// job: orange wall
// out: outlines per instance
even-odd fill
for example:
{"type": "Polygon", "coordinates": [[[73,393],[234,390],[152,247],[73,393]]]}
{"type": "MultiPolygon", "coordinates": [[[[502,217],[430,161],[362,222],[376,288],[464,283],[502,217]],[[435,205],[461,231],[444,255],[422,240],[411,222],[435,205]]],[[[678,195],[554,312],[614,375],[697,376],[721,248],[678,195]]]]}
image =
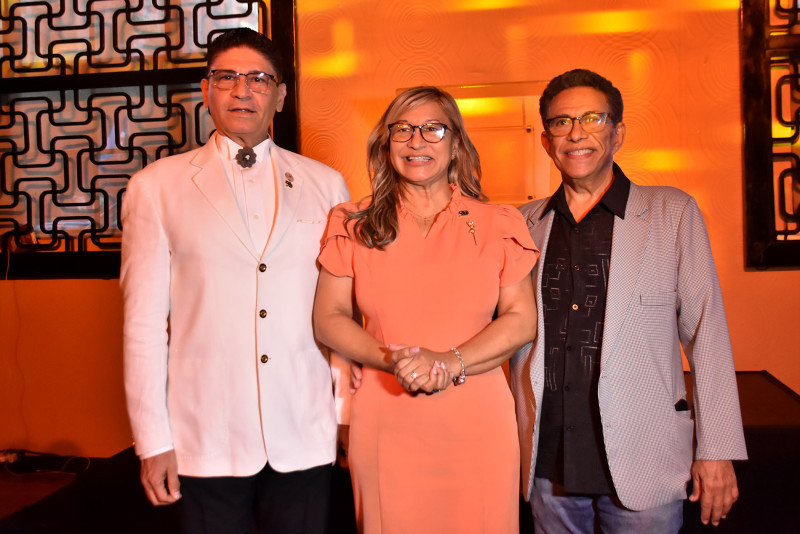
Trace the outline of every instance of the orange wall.
{"type": "Polygon", "coordinates": [[[125,409],[122,382],[121,338],[122,326],[121,298],[117,280],[53,280],[49,281],[0,281],[0,323],[4,331],[0,352],[0,449],[16,448],[67,455],[110,456],[131,445],[132,439],[125,409]]]}
{"type": "MultiPolygon", "coordinates": [[[[419,84],[454,86],[515,84],[533,86],[574,67],[591,68],[612,80],[622,91],[626,107],[627,140],[616,159],[632,180],[643,185],[674,185],[696,197],[706,219],[726,304],[737,370],[767,370],[800,393],[800,332],[795,323],[800,314],[800,270],[749,272],[744,269],[741,93],[739,73],[739,2],[730,0],[618,1],[576,0],[569,2],[554,0],[419,0],[376,2],[369,0],[302,0],[298,2],[302,144],[306,154],[326,162],[344,172],[355,199],[369,192],[364,162],[367,134],[398,89],[419,84]]],[[[484,182],[491,190],[493,181],[514,179],[501,165],[484,169],[484,182]]],[[[551,166],[549,187],[541,191],[542,176],[529,189],[546,195],[557,186],[558,176],[551,166]]],[[[492,151],[503,151],[502,144],[480,148],[484,160],[497,161],[492,151]]],[[[535,108],[531,121],[536,138],[541,125],[535,108]]]]}
{"type": "MultiPolygon", "coordinates": [[[[297,0],[299,44],[300,117],[303,152],[344,172],[355,199],[368,193],[364,156],[368,132],[398,88],[421,84],[453,86],[484,84],[502,89],[511,83],[531,88],[572,67],[589,67],[608,77],[621,89],[626,101],[627,141],[617,159],[632,179],[640,184],[670,184],[694,194],[706,218],[728,311],[737,370],[767,370],[800,393],[800,332],[795,323],[800,314],[800,270],[751,272],[744,270],[740,95],[738,60],[738,2],[727,0],[624,1],[486,0],[297,0]]],[[[122,389],[120,298],[116,280],[56,280],[52,281],[0,281],[0,322],[4,333],[0,347],[0,446],[63,454],[109,456],[131,445],[122,389]]],[[[484,172],[487,189],[497,191],[509,180],[517,180],[504,165],[504,143],[479,146],[488,165],[484,172]]],[[[544,195],[558,184],[558,176],[537,160],[536,184],[519,183],[520,194],[544,195]]],[[[533,128],[531,143],[539,143],[536,109],[527,108],[524,115],[533,128]]]]}

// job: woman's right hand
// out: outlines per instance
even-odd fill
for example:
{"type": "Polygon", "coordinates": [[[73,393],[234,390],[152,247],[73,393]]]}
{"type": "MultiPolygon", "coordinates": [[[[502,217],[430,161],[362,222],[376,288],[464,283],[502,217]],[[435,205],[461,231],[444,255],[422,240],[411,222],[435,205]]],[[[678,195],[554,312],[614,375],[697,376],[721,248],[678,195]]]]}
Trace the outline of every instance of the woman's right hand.
{"type": "Polygon", "coordinates": [[[442,361],[434,361],[434,363],[429,374],[428,381],[421,385],[418,390],[428,394],[438,393],[447,388],[452,382],[452,376],[448,369],[446,364],[442,361]]]}

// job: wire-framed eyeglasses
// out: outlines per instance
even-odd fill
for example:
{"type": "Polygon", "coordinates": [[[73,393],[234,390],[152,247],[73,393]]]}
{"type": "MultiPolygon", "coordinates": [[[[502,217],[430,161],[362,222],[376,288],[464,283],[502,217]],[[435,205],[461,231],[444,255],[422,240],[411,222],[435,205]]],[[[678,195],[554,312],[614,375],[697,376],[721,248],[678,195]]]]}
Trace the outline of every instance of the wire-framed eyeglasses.
{"type": "Polygon", "coordinates": [[[588,112],[579,117],[559,116],[545,120],[545,125],[548,132],[552,135],[558,137],[568,135],[572,130],[574,121],[578,122],[585,133],[593,133],[601,131],[604,127],[611,113],[606,112],[588,112]]]}
{"type": "Polygon", "coordinates": [[[232,90],[239,82],[240,77],[244,77],[246,86],[253,92],[258,93],[268,93],[270,90],[270,81],[274,81],[277,86],[278,82],[275,75],[264,72],[239,73],[232,70],[220,69],[210,71],[208,77],[217,89],[225,91],[232,90]]]}
{"type": "Polygon", "coordinates": [[[390,140],[396,142],[406,142],[411,140],[414,134],[415,130],[419,129],[422,139],[430,143],[437,143],[441,141],[448,129],[447,125],[436,122],[431,122],[420,125],[412,125],[406,122],[396,122],[388,125],[390,140]]]}

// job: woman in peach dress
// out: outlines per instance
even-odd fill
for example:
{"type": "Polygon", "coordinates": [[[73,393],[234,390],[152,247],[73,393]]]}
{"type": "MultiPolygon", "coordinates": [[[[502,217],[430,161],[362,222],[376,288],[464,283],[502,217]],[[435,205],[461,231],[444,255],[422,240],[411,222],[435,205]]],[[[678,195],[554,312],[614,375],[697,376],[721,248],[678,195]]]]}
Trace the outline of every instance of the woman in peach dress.
{"type": "Polygon", "coordinates": [[[320,257],[321,269],[314,314],[315,326],[320,342],[363,366],[361,383],[351,402],[349,457],[359,531],[367,534],[454,533],[518,533],[519,451],[513,400],[501,364],[536,335],[536,316],[530,274],[538,254],[520,212],[510,206],[488,205],[480,187],[480,163],[453,97],[435,87],[416,87],[396,96],[371,133],[368,149],[372,196],[366,201],[341,205],[333,211],[320,257]]]}

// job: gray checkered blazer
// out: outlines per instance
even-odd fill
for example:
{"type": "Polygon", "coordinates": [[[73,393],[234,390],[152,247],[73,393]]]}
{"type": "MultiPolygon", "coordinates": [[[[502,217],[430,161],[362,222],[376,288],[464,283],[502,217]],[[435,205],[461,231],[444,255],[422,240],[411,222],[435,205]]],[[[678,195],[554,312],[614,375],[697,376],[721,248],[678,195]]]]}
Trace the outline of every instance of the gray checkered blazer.
{"type": "MultiPolygon", "coordinates": [[[[703,218],[694,199],[676,188],[657,186],[638,186],[632,183],[624,219],[615,218],[610,265],[598,395],[606,453],[615,489],[622,503],[632,510],[642,510],[685,498],[693,455],[693,435],[697,435],[694,458],[707,460],[746,459],[746,453],[731,346],[720,288],[703,218]],[[675,410],[675,403],[686,396],[681,355],[681,346],[689,362],[693,377],[694,403],[693,412],[675,410]]],[[[524,347],[511,359],[511,386],[515,397],[521,449],[523,491],[528,499],[532,495],[540,410],[544,380],[544,341],[541,334],[534,344],[524,347]]],[[[544,332],[540,267],[545,259],[554,212],[541,216],[548,199],[540,199],[521,207],[533,238],[542,255],[532,273],[538,310],[538,332],[544,332]]]]}

